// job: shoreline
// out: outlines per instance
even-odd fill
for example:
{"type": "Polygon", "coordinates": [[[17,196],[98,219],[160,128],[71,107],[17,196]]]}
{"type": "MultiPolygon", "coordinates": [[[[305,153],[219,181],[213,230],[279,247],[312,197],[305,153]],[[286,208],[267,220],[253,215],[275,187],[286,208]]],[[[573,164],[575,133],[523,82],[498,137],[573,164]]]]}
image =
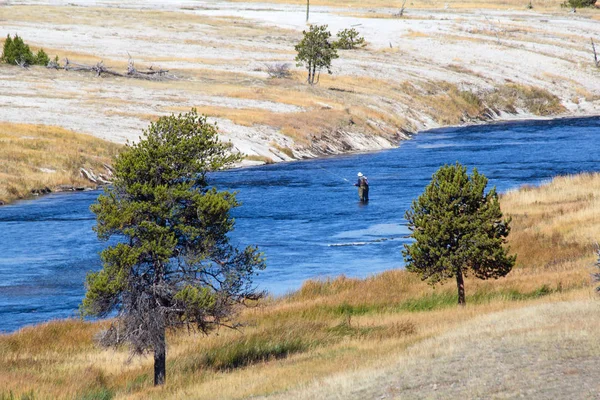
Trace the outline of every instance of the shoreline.
{"type": "MultiPolygon", "coordinates": [[[[434,132],[439,130],[467,128],[475,126],[497,125],[529,122],[559,120],[577,119],[600,118],[600,114],[591,114],[587,115],[581,114],[575,115],[566,113],[561,115],[551,116],[537,116],[529,114],[520,114],[512,115],[486,121],[474,121],[459,125],[448,125],[419,131],[413,134],[409,135],[407,139],[403,139],[399,144],[392,147],[375,148],[361,151],[353,151],[296,159],[282,160],[274,163],[270,163],[251,161],[247,162],[243,161],[238,165],[234,166],[229,170],[241,169],[265,166],[266,165],[302,161],[319,160],[346,155],[374,153],[386,150],[391,150],[399,147],[403,141],[410,140],[415,136],[423,133],[434,132]]],[[[83,185],[78,187],[65,183],[59,184],[52,190],[46,187],[38,190],[30,196],[26,198],[21,198],[6,202],[0,202],[0,207],[10,205],[22,201],[28,201],[37,199],[45,196],[49,194],[62,193],[74,193],[84,191],[100,191],[106,185],[99,185],[89,181],[89,186],[83,185]],[[63,189],[57,189],[61,186],[65,186],[63,189]]]]}

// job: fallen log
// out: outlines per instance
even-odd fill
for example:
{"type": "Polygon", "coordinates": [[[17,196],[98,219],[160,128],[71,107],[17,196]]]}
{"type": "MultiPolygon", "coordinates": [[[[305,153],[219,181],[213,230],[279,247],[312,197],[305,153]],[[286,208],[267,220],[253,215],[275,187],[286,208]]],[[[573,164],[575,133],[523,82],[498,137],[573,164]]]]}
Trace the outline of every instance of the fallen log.
{"type": "Polygon", "coordinates": [[[140,79],[161,80],[159,79],[168,78],[167,73],[168,75],[169,70],[157,69],[156,71],[152,66],[147,70],[137,70],[134,65],[133,60],[130,59],[127,71],[125,74],[107,68],[102,61],[99,62],[93,65],[89,65],[72,62],[67,58],[65,58],[64,66],[60,66],[57,62],[51,61],[47,66],[47,68],[54,69],[62,69],[66,71],[83,71],[95,73],[97,77],[101,77],[103,74],[120,77],[128,77],[140,79]]]}

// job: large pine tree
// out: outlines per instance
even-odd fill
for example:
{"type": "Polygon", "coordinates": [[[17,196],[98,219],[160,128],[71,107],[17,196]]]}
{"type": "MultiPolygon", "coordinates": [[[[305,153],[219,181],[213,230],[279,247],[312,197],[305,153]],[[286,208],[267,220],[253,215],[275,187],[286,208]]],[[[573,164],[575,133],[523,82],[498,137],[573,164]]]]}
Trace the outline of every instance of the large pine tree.
{"type": "Polygon", "coordinates": [[[185,327],[207,332],[215,326],[225,323],[240,302],[258,297],[251,284],[255,271],[264,268],[264,260],[253,246],[240,251],[230,244],[227,234],[234,228],[234,222],[229,210],[239,205],[232,193],[218,191],[207,184],[207,173],[227,166],[240,158],[229,153],[228,146],[219,142],[216,127],[193,111],[184,115],[163,117],[151,125],[140,142],[126,147],[116,159],[114,182],[91,208],[97,218],[96,231],[100,239],[115,238],[119,241],[102,252],[103,270],[87,274],[87,293],[82,305],[83,314],[103,317],[116,313],[116,320],[103,336],[102,343],[115,346],[126,341],[136,355],[151,351],[154,355],[154,384],[164,384],[166,375],[166,329],[185,327]]]}
{"type": "Polygon", "coordinates": [[[419,273],[423,279],[433,284],[452,278],[456,278],[459,304],[465,305],[464,277],[471,274],[481,279],[497,278],[509,273],[514,265],[517,256],[507,256],[507,250],[503,245],[510,230],[509,221],[503,218],[495,188],[486,193],[487,178],[473,169],[472,176],[467,175],[467,168],[457,163],[453,165],[445,165],[434,174],[431,182],[420,197],[414,201],[406,216],[414,243],[404,245],[403,253],[408,271],[419,273]]]}

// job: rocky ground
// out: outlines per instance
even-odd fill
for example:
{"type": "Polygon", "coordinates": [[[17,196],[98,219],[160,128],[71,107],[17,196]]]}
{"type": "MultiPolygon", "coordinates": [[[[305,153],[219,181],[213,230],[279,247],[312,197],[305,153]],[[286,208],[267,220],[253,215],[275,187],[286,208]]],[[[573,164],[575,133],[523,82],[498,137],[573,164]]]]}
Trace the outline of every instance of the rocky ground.
{"type": "Polygon", "coordinates": [[[139,67],[168,68],[169,78],[158,82],[106,76],[98,77],[91,73],[0,65],[0,121],[55,125],[120,143],[138,138],[143,128],[157,116],[197,108],[217,122],[224,138],[255,162],[272,162],[353,151],[365,151],[392,147],[411,133],[425,129],[490,120],[562,115],[596,115],[600,108],[600,70],[594,66],[590,37],[600,38],[600,13],[593,10],[573,14],[557,6],[544,11],[520,9],[489,10],[456,8],[455,3],[436,9],[407,9],[403,17],[396,16],[398,9],[312,6],[310,23],[327,24],[333,33],[352,26],[364,35],[369,45],[360,50],[342,51],[334,63],[332,76],[322,75],[320,83],[313,87],[306,84],[303,68],[294,66],[295,46],[306,27],[304,5],[209,1],[56,1],[0,1],[0,35],[19,33],[34,49],[40,47],[64,61],[92,64],[102,60],[106,66],[124,73],[130,56],[139,67]],[[269,79],[267,65],[290,63],[294,73],[290,79],[269,79]]]}

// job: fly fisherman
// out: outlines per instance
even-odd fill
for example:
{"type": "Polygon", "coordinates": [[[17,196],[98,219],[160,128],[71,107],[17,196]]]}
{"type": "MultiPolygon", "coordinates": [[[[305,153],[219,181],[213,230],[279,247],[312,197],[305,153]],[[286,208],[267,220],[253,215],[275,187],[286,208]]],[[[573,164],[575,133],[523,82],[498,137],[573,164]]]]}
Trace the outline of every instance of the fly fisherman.
{"type": "Polygon", "coordinates": [[[364,203],[367,203],[369,199],[368,192],[369,194],[369,186],[367,177],[365,176],[360,172],[358,172],[358,180],[356,184],[353,185],[358,187],[358,192],[359,200],[364,203]]]}

